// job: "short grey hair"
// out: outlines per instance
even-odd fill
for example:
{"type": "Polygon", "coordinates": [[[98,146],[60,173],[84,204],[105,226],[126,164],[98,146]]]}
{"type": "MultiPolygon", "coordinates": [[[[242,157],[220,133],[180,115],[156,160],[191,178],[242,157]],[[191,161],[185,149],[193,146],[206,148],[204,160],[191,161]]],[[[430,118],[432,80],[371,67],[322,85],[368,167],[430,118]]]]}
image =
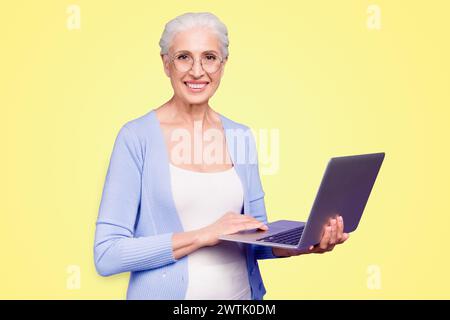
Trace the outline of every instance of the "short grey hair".
{"type": "Polygon", "coordinates": [[[229,44],[227,28],[224,23],[220,21],[218,17],[211,13],[207,12],[187,12],[171,20],[166,24],[159,43],[161,49],[160,54],[167,54],[173,39],[176,34],[182,31],[197,27],[207,27],[216,34],[221,45],[222,54],[224,58],[228,58],[228,48],[229,44]]]}

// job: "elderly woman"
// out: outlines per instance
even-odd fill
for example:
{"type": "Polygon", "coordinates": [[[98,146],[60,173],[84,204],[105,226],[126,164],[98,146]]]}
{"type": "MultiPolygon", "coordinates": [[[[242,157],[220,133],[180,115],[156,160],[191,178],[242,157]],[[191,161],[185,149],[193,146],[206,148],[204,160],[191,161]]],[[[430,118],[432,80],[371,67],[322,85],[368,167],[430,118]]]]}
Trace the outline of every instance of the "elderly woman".
{"type": "MultiPolygon", "coordinates": [[[[212,13],[186,13],[168,22],[160,40],[161,56],[165,73],[170,79],[174,93],[170,100],[146,114],[123,125],[116,137],[105,181],[96,227],[94,255],[96,269],[100,275],[107,276],[124,272],[131,272],[126,299],[262,299],[266,291],[261,278],[257,260],[294,256],[310,253],[322,253],[332,250],[335,245],[344,242],[349,236],[343,232],[343,222],[341,217],[332,220],[325,226],[321,243],[304,251],[291,250],[223,241],[218,236],[250,229],[268,230],[264,198],[257,162],[242,162],[234,149],[226,131],[250,131],[247,126],[237,123],[214,111],[208,102],[219,86],[228,57],[228,35],[226,26],[212,13]],[[214,148],[214,156],[202,156],[214,148]]],[[[247,155],[255,151],[254,137],[250,135],[251,142],[239,149],[247,155]]]]}

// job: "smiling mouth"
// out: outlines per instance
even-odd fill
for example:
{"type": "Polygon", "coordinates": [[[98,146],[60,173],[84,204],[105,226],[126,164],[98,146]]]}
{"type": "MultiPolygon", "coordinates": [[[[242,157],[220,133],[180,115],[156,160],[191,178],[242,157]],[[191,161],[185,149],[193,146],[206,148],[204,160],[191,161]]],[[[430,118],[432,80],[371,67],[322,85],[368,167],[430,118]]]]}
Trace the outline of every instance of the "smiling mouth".
{"type": "Polygon", "coordinates": [[[209,84],[209,82],[205,83],[200,83],[196,84],[187,82],[184,82],[184,83],[189,90],[193,92],[198,92],[203,91],[205,87],[209,84]]]}

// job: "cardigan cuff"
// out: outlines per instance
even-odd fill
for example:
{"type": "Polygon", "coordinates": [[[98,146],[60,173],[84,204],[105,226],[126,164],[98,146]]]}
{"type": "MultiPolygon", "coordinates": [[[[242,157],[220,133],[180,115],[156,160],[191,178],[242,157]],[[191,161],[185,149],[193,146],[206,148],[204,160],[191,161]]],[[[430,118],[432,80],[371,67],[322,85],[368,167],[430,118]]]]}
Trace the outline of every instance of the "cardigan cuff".
{"type": "Polygon", "coordinates": [[[253,245],[256,259],[270,259],[283,258],[287,258],[285,257],[277,256],[273,254],[272,247],[268,246],[257,245],[253,245]]]}
{"type": "Polygon", "coordinates": [[[136,270],[145,270],[157,268],[177,261],[173,255],[172,238],[173,233],[167,233],[163,234],[145,237],[133,238],[133,241],[128,241],[121,243],[120,247],[121,267],[122,270],[127,270],[131,271],[136,270]]]}

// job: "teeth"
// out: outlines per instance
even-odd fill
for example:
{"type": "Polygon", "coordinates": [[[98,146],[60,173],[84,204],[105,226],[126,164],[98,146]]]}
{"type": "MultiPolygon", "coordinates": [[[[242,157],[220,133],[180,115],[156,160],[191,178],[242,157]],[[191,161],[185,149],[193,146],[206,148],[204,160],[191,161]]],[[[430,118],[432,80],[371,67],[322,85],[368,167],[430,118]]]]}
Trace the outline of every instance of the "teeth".
{"type": "Polygon", "coordinates": [[[201,84],[197,84],[187,83],[188,87],[195,89],[200,89],[204,87],[205,85],[206,87],[206,83],[201,84]]]}

